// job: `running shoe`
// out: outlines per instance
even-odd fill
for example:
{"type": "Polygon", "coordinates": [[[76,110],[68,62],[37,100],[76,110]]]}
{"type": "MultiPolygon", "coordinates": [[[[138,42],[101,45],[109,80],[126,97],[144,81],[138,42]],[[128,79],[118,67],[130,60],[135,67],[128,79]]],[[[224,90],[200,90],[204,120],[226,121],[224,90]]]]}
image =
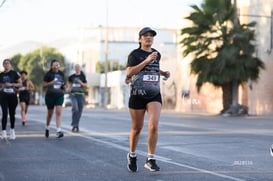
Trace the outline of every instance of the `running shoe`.
{"type": "Polygon", "coordinates": [[[56,133],[56,138],[60,138],[64,137],[64,136],[63,132],[60,131],[56,133]]]}
{"type": "Polygon", "coordinates": [[[12,129],[10,131],[10,138],[11,140],[15,140],[16,138],[15,131],[16,130],[12,129]]]}
{"type": "Polygon", "coordinates": [[[72,132],[75,132],[76,128],[77,127],[73,127],[72,130],[72,132]]]}
{"type": "Polygon", "coordinates": [[[2,139],[7,139],[7,135],[6,130],[2,130],[2,139]]]}
{"type": "Polygon", "coordinates": [[[270,149],[270,153],[273,158],[273,145],[271,145],[270,149]]]}
{"type": "Polygon", "coordinates": [[[48,138],[49,136],[49,130],[47,129],[45,129],[45,137],[48,138]]]}
{"type": "Polygon", "coordinates": [[[131,157],[129,152],[127,155],[127,158],[128,162],[127,167],[130,172],[136,172],[137,170],[137,157],[131,157]]]}
{"type": "Polygon", "coordinates": [[[73,127],[72,130],[72,132],[79,132],[79,127],[73,127]]]}
{"type": "Polygon", "coordinates": [[[149,160],[147,159],[145,164],[144,167],[152,172],[159,171],[160,169],[161,168],[157,166],[156,161],[155,159],[151,159],[149,160]]]}

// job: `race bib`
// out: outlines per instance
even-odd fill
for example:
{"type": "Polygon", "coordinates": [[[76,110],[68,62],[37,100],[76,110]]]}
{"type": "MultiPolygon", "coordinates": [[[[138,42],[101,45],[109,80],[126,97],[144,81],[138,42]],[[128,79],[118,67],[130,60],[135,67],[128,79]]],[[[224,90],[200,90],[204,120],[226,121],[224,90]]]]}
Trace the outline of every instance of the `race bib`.
{"type": "Polygon", "coordinates": [[[74,83],[73,82],[72,87],[81,87],[81,85],[76,83],[74,83]]]}
{"type": "Polygon", "coordinates": [[[147,82],[151,83],[155,83],[159,82],[159,75],[157,74],[145,74],[144,76],[143,74],[143,79],[144,83],[147,82]]]}
{"type": "Polygon", "coordinates": [[[17,90],[22,91],[26,90],[26,87],[21,87],[17,90]]]}
{"type": "Polygon", "coordinates": [[[59,84],[54,84],[53,88],[56,89],[60,89],[61,87],[61,85],[59,84]]]}
{"type": "Polygon", "coordinates": [[[5,88],[2,90],[6,93],[14,93],[14,89],[12,88],[5,88]]]}

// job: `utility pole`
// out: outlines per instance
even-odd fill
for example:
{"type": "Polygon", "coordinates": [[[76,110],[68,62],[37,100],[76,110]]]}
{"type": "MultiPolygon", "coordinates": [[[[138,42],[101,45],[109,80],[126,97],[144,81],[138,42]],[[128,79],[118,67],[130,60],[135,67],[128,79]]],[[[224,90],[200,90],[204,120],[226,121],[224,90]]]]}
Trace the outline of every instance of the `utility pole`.
{"type": "Polygon", "coordinates": [[[108,72],[108,55],[109,51],[108,42],[108,0],[106,0],[106,21],[105,25],[106,23],[105,30],[105,38],[104,42],[105,48],[105,55],[104,70],[105,76],[104,93],[104,106],[106,109],[108,102],[108,74],[107,76],[108,72]]]}
{"type": "MultiPolygon", "coordinates": [[[[43,47],[41,47],[40,50],[40,57],[43,67],[43,72],[45,72],[45,63],[43,53],[43,47]]],[[[39,93],[40,91],[39,100],[39,105],[42,105],[43,95],[43,88],[41,84],[40,86],[40,90],[39,93]]]]}
{"type": "MultiPolygon", "coordinates": [[[[232,106],[233,108],[237,108],[238,104],[238,82],[237,80],[233,80],[232,87],[232,106]]],[[[234,25],[234,29],[236,29],[238,25],[238,21],[237,8],[237,0],[234,0],[234,21],[233,19],[234,23],[233,21],[234,25]]]]}

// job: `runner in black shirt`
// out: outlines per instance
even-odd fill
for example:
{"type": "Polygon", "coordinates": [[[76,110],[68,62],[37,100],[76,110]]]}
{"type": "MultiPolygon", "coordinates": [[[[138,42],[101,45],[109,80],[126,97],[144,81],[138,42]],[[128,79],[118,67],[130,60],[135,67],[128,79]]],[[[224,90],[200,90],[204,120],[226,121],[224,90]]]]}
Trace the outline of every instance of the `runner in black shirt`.
{"type": "Polygon", "coordinates": [[[55,108],[56,116],[56,126],[57,130],[56,137],[59,138],[63,137],[64,135],[61,129],[61,121],[62,105],[64,101],[64,92],[65,86],[64,82],[65,82],[64,78],[64,74],[63,72],[59,70],[60,65],[58,61],[59,60],[52,60],[51,63],[51,68],[46,74],[44,77],[43,83],[43,87],[48,89],[47,90],[45,98],[45,102],[48,110],[46,120],[46,125],[45,136],[49,138],[49,128],[50,124],[54,111],[54,107],[57,107],[55,108]]]}
{"type": "Polygon", "coordinates": [[[159,52],[151,47],[153,43],[154,37],[157,33],[149,27],[144,27],[139,33],[139,41],[140,47],[134,50],[129,54],[127,66],[127,74],[126,83],[130,83],[131,90],[130,94],[129,103],[129,109],[131,116],[132,122],[132,126],[130,134],[130,151],[127,156],[128,162],[127,166],[129,171],[135,172],[137,171],[136,154],[136,149],[140,133],[142,129],[144,122],[144,117],[146,110],[148,115],[148,154],[146,162],[144,166],[151,171],[159,171],[160,169],[156,163],[154,155],[156,148],[157,141],[158,137],[158,124],[160,116],[162,101],[160,91],[160,75],[164,75],[167,79],[170,75],[169,71],[164,71],[160,70],[160,60],[161,56],[159,52]]]}
{"type": "Polygon", "coordinates": [[[22,86],[18,88],[19,94],[19,98],[21,109],[21,113],[22,125],[24,126],[26,122],[26,116],[28,109],[28,108],[30,101],[30,91],[34,90],[34,86],[32,82],[32,81],[27,79],[27,72],[25,71],[21,71],[20,73],[22,82],[22,86]]]}
{"type": "Polygon", "coordinates": [[[19,74],[15,71],[11,69],[11,60],[6,58],[3,62],[4,71],[0,73],[0,82],[1,86],[0,95],[1,100],[0,100],[2,111],[2,136],[5,140],[7,137],[6,129],[7,123],[8,114],[9,112],[10,124],[10,139],[14,140],[16,138],[15,131],[15,118],[16,108],[18,104],[18,101],[16,93],[16,87],[20,87],[22,84],[19,74]]]}

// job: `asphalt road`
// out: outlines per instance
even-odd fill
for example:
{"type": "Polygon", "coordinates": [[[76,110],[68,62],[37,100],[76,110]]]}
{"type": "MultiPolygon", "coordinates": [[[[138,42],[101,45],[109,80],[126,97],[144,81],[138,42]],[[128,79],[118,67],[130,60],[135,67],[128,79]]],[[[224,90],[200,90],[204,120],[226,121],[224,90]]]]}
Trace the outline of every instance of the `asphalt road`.
{"type": "Polygon", "coordinates": [[[0,180],[14,181],[44,181],[48,180],[53,181],[83,181],[87,180],[94,181],[167,181],[220,181],[224,180],[231,181],[255,180],[260,181],[273,180],[273,159],[270,155],[269,148],[273,142],[273,119],[269,116],[227,117],[223,117],[216,115],[194,115],[162,112],[159,129],[159,139],[156,154],[161,171],[152,173],[143,167],[145,162],[147,149],[147,121],[144,125],[137,150],[139,171],[135,173],[128,172],[126,155],[128,151],[128,140],[131,123],[129,114],[127,110],[122,111],[99,109],[85,109],[81,121],[79,133],[72,133],[70,125],[71,119],[71,107],[65,108],[63,112],[63,128],[65,132],[65,137],[61,139],[55,139],[55,117],[53,120],[49,138],[45,138],[44,133],[46,110],[45,106],[30,106],[26,126],[22,127],[19,112],[21,107],[17,107],[16,140],[0,140],[0,180]]]}

